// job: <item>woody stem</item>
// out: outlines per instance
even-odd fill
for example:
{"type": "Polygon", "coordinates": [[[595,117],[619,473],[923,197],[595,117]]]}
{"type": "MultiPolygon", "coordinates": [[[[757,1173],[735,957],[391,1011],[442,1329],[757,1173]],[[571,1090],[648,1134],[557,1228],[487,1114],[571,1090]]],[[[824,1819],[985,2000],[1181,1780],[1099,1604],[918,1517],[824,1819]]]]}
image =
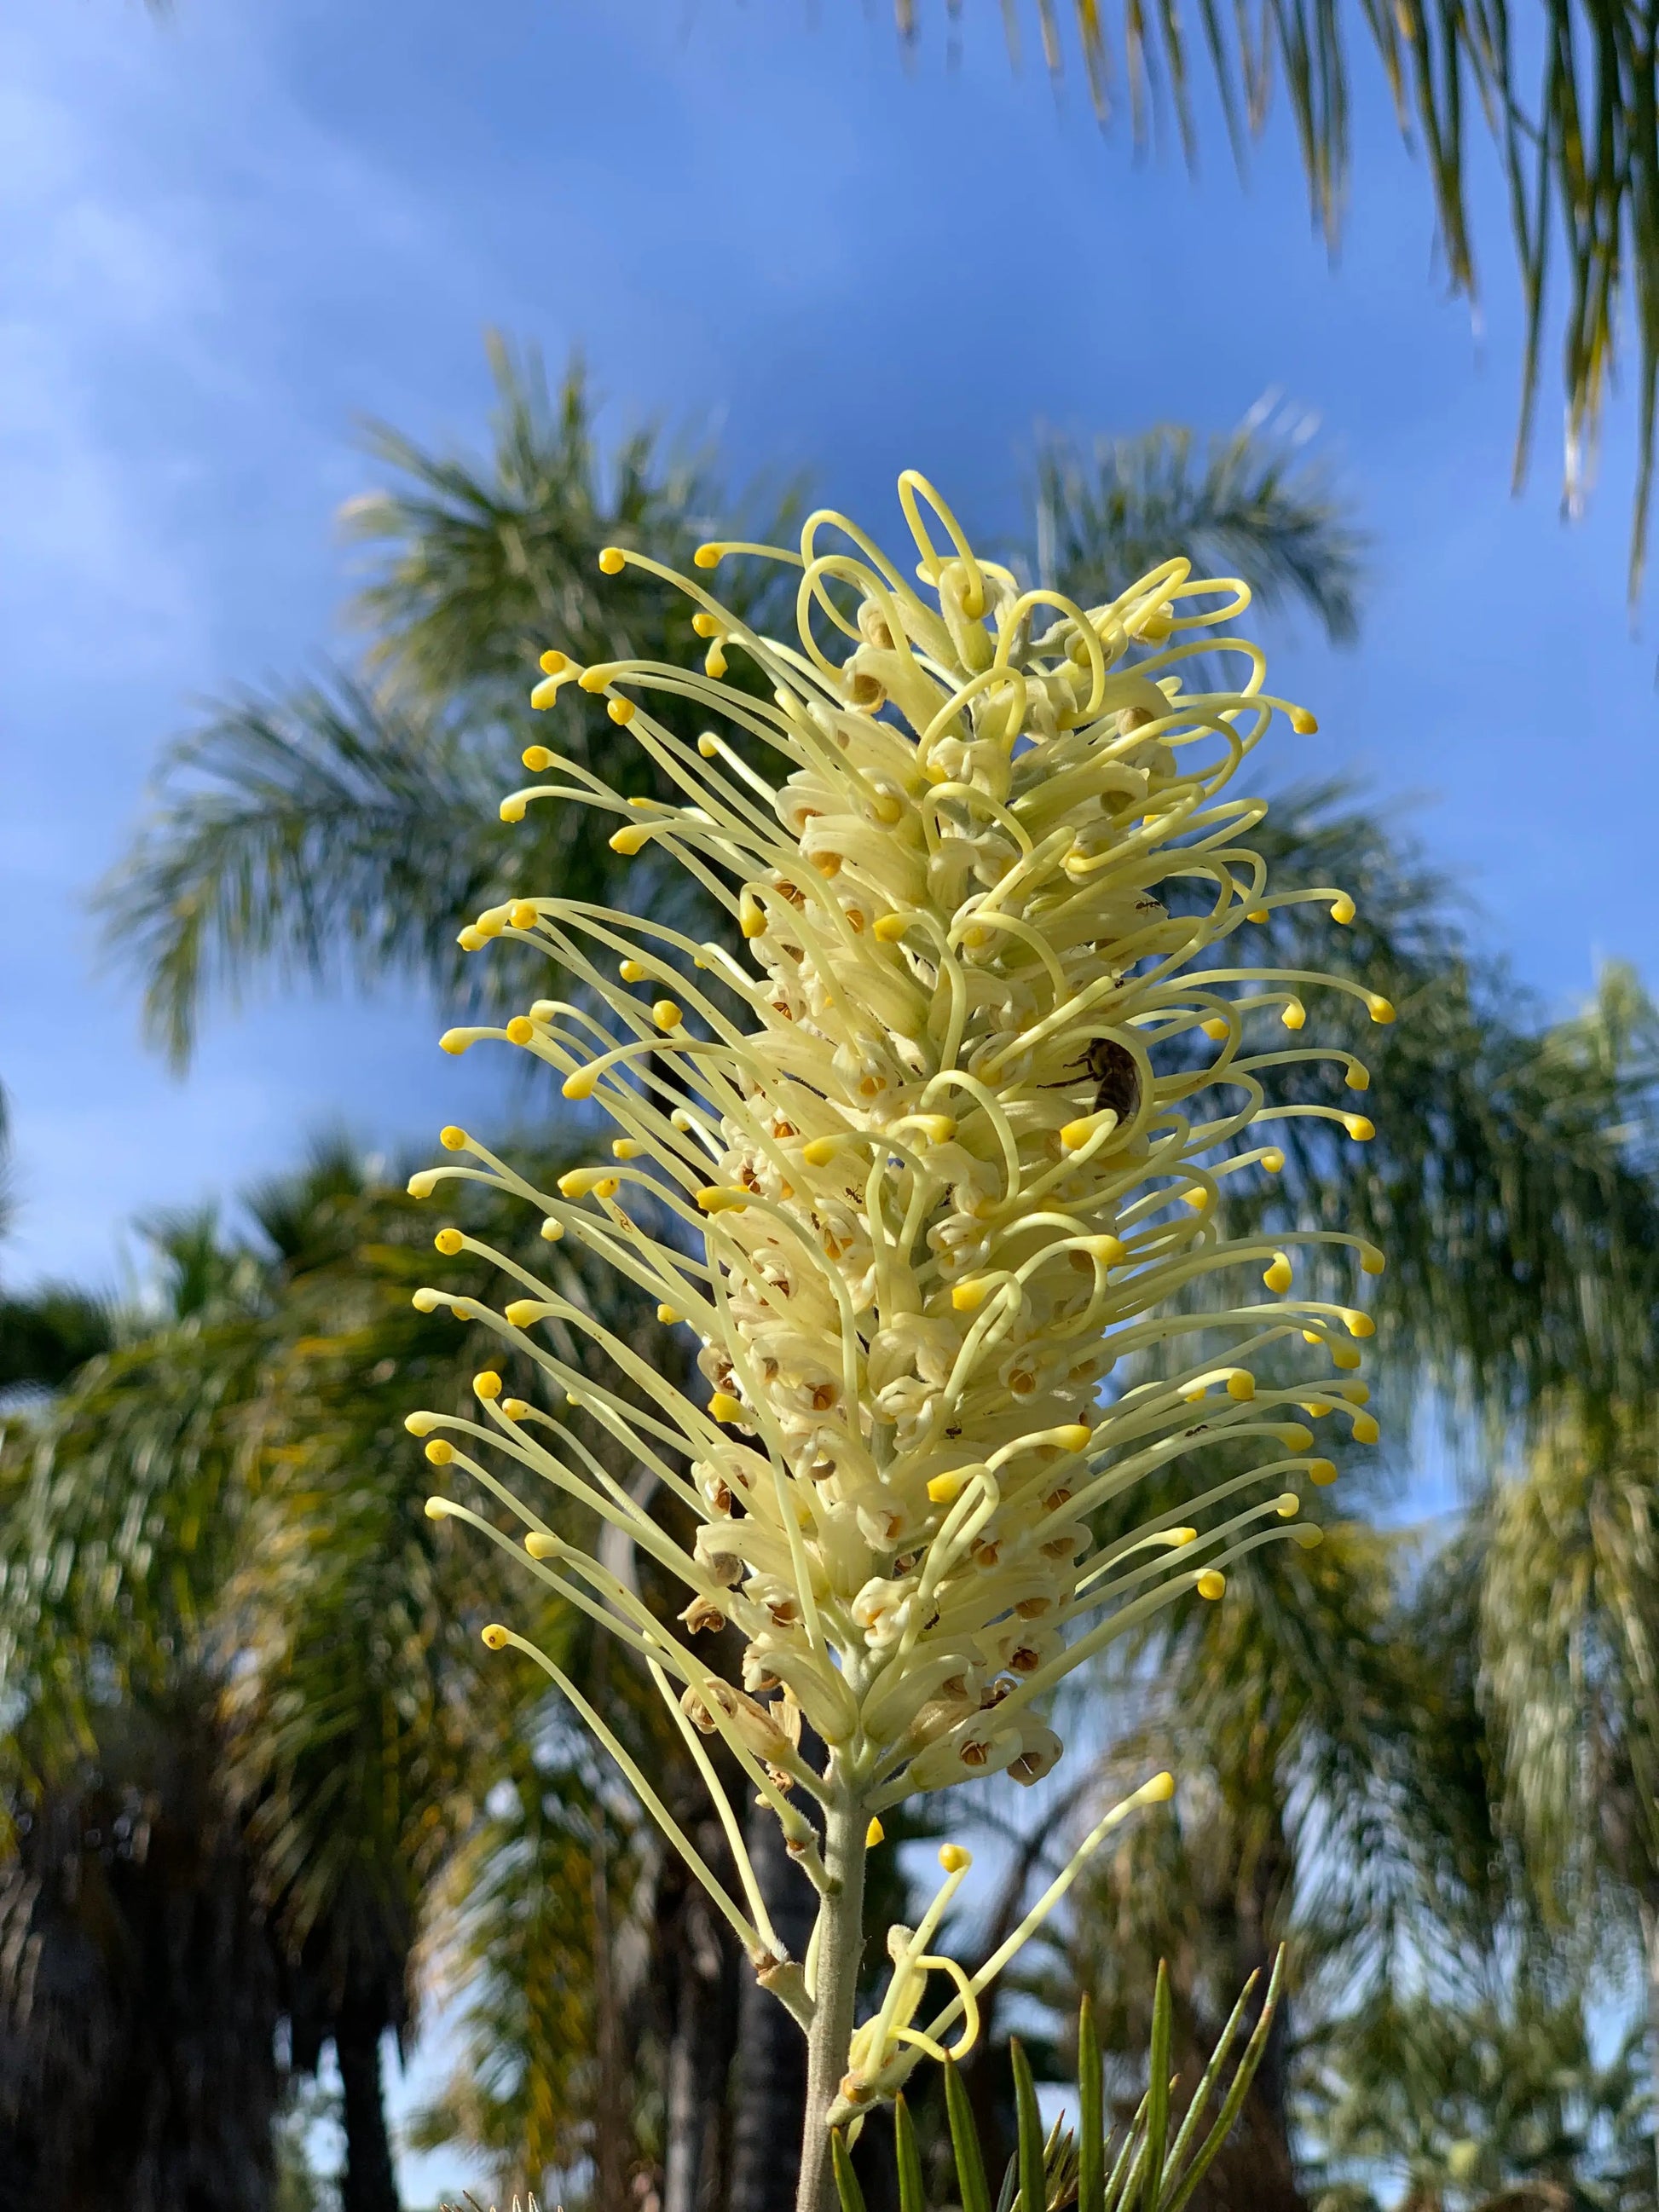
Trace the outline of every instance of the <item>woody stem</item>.
{"type": "Polygon", "coordinates": [[[867,1808],[848,1790],[832,1796],[827,1808],[823,1854],[829,1884],[820,1905],[816,1944],[816,2008],[809,2035],[807,2090],[796,2212],[830,2212],[835,2203],[827,2118],[846,2070],[854,2026],[861,1949],[867,1808]]]}

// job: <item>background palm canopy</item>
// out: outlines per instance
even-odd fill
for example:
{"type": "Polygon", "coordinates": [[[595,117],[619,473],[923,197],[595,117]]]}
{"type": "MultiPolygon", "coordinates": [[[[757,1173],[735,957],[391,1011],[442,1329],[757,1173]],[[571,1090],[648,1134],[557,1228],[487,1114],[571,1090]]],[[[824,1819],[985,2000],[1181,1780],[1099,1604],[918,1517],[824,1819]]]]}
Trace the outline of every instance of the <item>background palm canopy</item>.
{"type": "MultiPolygon", "coordinates": [[[[1316,226],[1334,250],[1340,234],[1350,182],[1354,48],[1365,49],[1382,72],[1401,129],[1425,161],[1441,251],[1453,289],[1474,301],[1480,289],[1469,209],[1468,118],[1476,116],[1498,155],[1527,314],[1513,477],[1524,477],[1539,386],[1552,240],[1565,260],[1567,301],[1563,334],[1566,501],[1575,507],[1590,475],[1603,404],[1618,360],[1621,312],[1635,332],[1640,461],[1632,514],[1629,579],[1632,600],[1640,588],[1646,546],[1659,373],[1659,115],[1655,82],[1659,21],[1642,0],[1540,0],[1516,9],[1499,0],[1255,0],[1227,9],[1205,0],[1187,18],[1175,4],[1036,0],[1035,15],[1044,63],[1057,76],[1066,64],[1066,22],[1098,116],[1107,122],[1127,106],[1137,143],[1148,139],[1163,112],[1172,119],[1189,163],[1200,149],[1196,91],[1204,71],[1240,169],[1279,83],[1289,103],[1316,226]]],[[[915,39],[925,9],[915,0],[894,0],[900,34],[915,39]]],[[[1020,58],[1020,9],[1006,0],[1003,13],[1011,55],[1020,58]]]]}
{"type": "MultiPolygon", "coordinates": [[[[1327,1505],[1322,1551],[1250,1561],[1229,1604],[1185,1615],[1091,1683],[1071,1794],[1017,1835],[997,1917],[1007,1926],[1058,1838],[1123,1765],[1170,1758],[1186,1778],[1176,1819],[1139,1832],[1035,1963],[1027,1988],[1062,2025],[1090,1990],[1120,2052],[1142,2049],[1154,1962],[1167,1960],[1182,2063],[1208,2047],[1243,1975],[1289,1936],[1295,1972],[1239,2133],[1195,2203],[1359,2212],[1389,2167],[1419,2206],[1653,2204],[1649,2106],[1634,2044],[1604,2065],[1590,2051],[1586,1977],[1647,1942],[1659,1887],[1639,1801],[1659,1729],[1643,1671],[1659,1629],[1659,1579],[1637,1565],[1659,1316],[1656,1018],[1632,976],[1611,968],[1582,1016],[1553,1026],[1475,947],[1449,890],[1352,791],[1281,793],[1261,839],[1275,874],[1350,887],[1360,919],[1338,932],[1291,908],[1267,927],[1290,966],[1343,965],[1395,1000],[1402,1018],[1361,1037],[1376,1141],[1328,1141],[1299,1121],[1262,1221],[1360,1228],[1390,1253],[1376,1309],[1403,1419],[1426,1390],[1472,1414],[1474,1443],[1524,1457],[1447,1545],[1389,1522],[1389,1477],[1355,1471],[1327,1505]],[[1533,1681],[1523,1625],[1538,1602],[1594,1657],[1601,1702],[1567,1764],[1547,1755],[1566,1677],[1533,1681]],[[1567,1832],[1577,1777],[1593,1770],[1620,1834],[1567,1832]],[[1563,1930],[1573,1882],[1598,1899],[1594,1956],[1563,1930]]],[[[37,1382],[67,1385],[12,1425],[4,1451],[10,1919],[57,1959],[88,1940],[64,1899],[85,1874],[94,1769],[214,1840],[226,1949],[302,2072],[332,2040],[348,2081],[347,2212],[388,2212],[395,2201],[377,2061],[439,1958],[465,1992],[460,2067],[419,2124],[422,2140],[474,2145],[514,2187],[553,2177],[610,2212],[643,2172],[670,2212],[765,2212],[789,2198],[793,2032],[548,1701],[471,1656],[496,1568],[418,1516],[422,1471],[400,1416],[462,1398],[478,1348],[408,1304],[431,1224],[339,1146],[252,1200],[246,1237],[207,1218],[155,1224],[166,1298],[37,1382]]],[[[631,903],[669,893],[550,809],[504,839],[494,804],[535,726],[526,701],[538,652],[555,641],[587,659],[692,650],[672,599],[637,581],[599,593],[596,553],[617,540],[674,561],[732,508],[708,457],[676,458],[650,433],[604,452],[579,362],[552,390],[536,356],[493,341],[494,444],[481,460],[372,433],[387,486],[349,503],[345,526],[373,550],[358,666],[220,702],[164,758],[151,817],[103,895],[112,945],[142,981],[155,1040],[183,1061],[214,999],[273,981],[415,975],[442,1002],[531,993],[510,957],[466,966],[453,933],[471,912],[519,886],[631,903]]],[[[1205,446],[1174,425],[1095,444],[1040,441],[1024,564],[1092,603],[1174,547],[1251,580],[1266,613],[1301,613],[1340,642],[1358,629],[1366,546],[1340,494],[1285,434],[1259,422],[1205,446]]],[[[55,2061],[51,2005],[11,1986],[0,2083],[15,2113],[55,2061]]],[[[624,1732],[652,1725],[604,1639],[552,1618],[540,1627],[624,1732]]],[[[276,2077],[234,2089],[242,2175],[214,2210],[264,2212],[276,2077]]],[[[165,2096],[165,2055],[136,2086],[85,2067],[58,2136],[29,2155],[72,2160],[88,2113],[165,2096]]],[[[568,701],[562,736],[623,789],[649,787],[604,716],[568,701]]],[[[670,1344],[618,1285],[571,1275],[572,1297],[619,1298],[613,1323],[663,1363],[670,1344]]],[[[975,2099],[994,2136],[1006,2029],[992,2011],[975,2099]]],[[[131,1990],[94,1945],[88,1989],[117,2045],[131,1990]]],[[[131,1866],[106,1884],[114,1927],[140,1924],[155,1888],[131,1866]]],[[[748,495],[754,535],[787,535],[796,498],[748,495]]],[[[641,1756],[677,1789],[678,1747],[641,1738],[641,1756]]],[[[176,1961],[169,1987],[181,2021],[195,1987],[176,1961]]]]}

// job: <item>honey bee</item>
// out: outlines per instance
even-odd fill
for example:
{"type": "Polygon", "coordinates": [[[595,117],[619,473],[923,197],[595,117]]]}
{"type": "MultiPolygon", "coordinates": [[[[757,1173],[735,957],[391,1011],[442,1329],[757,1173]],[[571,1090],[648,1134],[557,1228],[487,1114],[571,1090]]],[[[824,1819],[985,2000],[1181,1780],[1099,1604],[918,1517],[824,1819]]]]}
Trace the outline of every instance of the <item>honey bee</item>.
{"type": "Polygon", "coordinates": [[[1091,1040],[1085,1053],[1074,1063],[1064,1082],[1046,1087],[1064,1088],[1079,1074],[1086,1075],[1097,1085],[1092,1111],[1111,1110],[1116,1114],[1120,1127],[1127,1123],[1138,1111],[1141,1096],[1140,1072],[1133,1055],[1115,1039],[1103,1036],[1091,1040]]]}

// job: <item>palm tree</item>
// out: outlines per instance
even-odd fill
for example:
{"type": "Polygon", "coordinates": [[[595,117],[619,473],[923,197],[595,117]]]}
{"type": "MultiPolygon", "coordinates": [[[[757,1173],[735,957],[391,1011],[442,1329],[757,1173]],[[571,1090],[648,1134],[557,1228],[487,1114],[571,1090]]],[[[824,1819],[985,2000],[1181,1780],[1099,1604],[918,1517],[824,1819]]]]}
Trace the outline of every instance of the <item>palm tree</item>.
{"type": "Polygon", "coordinates": [[[1598,1933],[1603,1952],[1617,1960],[1626,1932],[1633,1933],[1642,1966],[1650,2079],[1659,2085],[1659,1689],[1653,1669],[1659,1626],[1659,1575],[1652,1528],[1655,1443],[1652,1416],[1598,1418],[1568,1402],[1544,1428],[1518,1477],[1495,1484],[1486,1508],[1481,1640],[1489,1694],[1504,1755],[1506,1808],[1547,1909],[1568,1923],[1598,1933]]]}
{"type": "MultiPolygon", "coordinates": [[[[109,893],[115,925],[144,964],[158,1024],[181,1050],[215,976],[237,983],[265,965],[319,968],[337,945],[363,977],[400,962],[447,992],[459,980],[448,931],[512,855],[515,882],[568,864],[597,896],[607,854],[537,848],[524,861],[489,822],[477,787],[502,771],[519,688],[550,622],[586,655],[622,649],[601,601],[589,600],[578,556],[622,525],[596,516],[598,473],[579,380],[568,379],[559,406],[501,349],[495,456],[483,472],[381,436],[409,489],[353,507],[386,550],[380,577],[362,602],[379,688],[357,687],[339,713],[309,691],[228,709],[173,757],[161,812],[109,893]],[[181,778],[206,764],[219,780],[205,795],[181,778]]],[[[1286,1138],[1286,1170],[1264,1218],[1320,1224],[1328,1213],[1357,1214],[1395,1256],[1378,1311],[1401,1365],[1490,1404],[1522,1410],[1570,1374],[1610,1392],[1650,1362],[1659,1224],[1650,1182],[1615,1134],[1623,1102],[1552,1058],[1511,982],[1471,956],[1446,889],[1340,789],[1294,795],[1268,825],[1268,860],[1288,877],[1348,884],[1361,917],[1342,933],[1321,925],[1317,962],[1301,957],[1306,919],[1273,923],[1291,965],[1328,964],[1333,950],[1396,1000],[1405,1018],[1352,1041],[1369,1061],[1379,1139],[1364,1147],[1286,1138]]],[[[1036,562],[1066,589],[1091,598],[1135,569],[1148,543],[1186,543],[1310,611],[1334,637],[1352,635],[1364,551],[1358,535],[1318,474],[1260,429],[1199,452],[1187,434],[1167,429],[1082,455],[1054,441],[1039,453],[1036,562]]],[[[1318,1723],[1292,1697],[1246,1776],[1220,1777],[1243,1794],[1209,1841],[1255,1955],[1280,1928],[1296,1841],[1284,1820],[1291,1768],[1311,1729],[1353,1770],[1376,1694],[1369,1642],[1334,1629],[1317,1657],[1328,1690],[1318,1723]],[[1279,1838],[1279,1875],[1248,1843],[1264,1821],[1279,1838]]],[[[1224,1662],[1230,1695],[1279,1711],[1285,1670],[1311,1663],[1262,1632],[1224,1662]]],[[[522,1892],[491,1890],[500,1911],[472,1917],[474,1954],[485,1967],[483,2020],[530,2019],[496,1972],[522,1892]]],[[[1269,2154],[1287,2175],[1281,2066],[1261,2080],[1269,2154]]],[[[448,2109],[499,2142],[506,2108],[461,2087],[448,2109]]],[[[562,1850],[542,1808],[526,1807],[502,1839],[528,1865],[526,1834],[562,1850]]],[[[1198,1685],[1222,1659],[1202,1637],[1167,1656],[1198,1685]]],[[[1261,1578],[1259,1620],[1294,1620],[1293,1594],[1261,1578]]],[[[673,544],[681,512],[665,494],[653,512],[673,544]]],[[[536,2063],[520,2045],[508,2074],[527,2082],[536,2063]]],[[[648,616],[630,602],[618,618],[635,637],[648,616]]],[[[641,453],[622,477],[646,483],[652,467],[641,453]]]]}
{"type": "MultiPolygon", "coordinates": [[[[674,1967],[696,1945],[677,1938],[668,1886],[643,1863],[631,1808],[599,1796],[592,1773],[571,1767],[556,1707],[489,1663],[476,1631],[502,1606],[490,1561],[422,1513],[422,1469],[401,1425],[413,1406],[453,1404],[494,1353],[492,1339],[414,1309],[410,1291],[437,1270],[454,1287],[488,1291],[477,1262],[434,1257],[420,1208],[333,1143],[301,1170],[246,1194],[257,1241],[231,1242],[210,1214],[155,1222],[167,1305],[8,1437],[0,1549],[9,1599],[0,1671],[10,1719],[0,1759],[15,1844],[4,1868],[9,1980],[0,1985],[0,2112],[63,2113],[63,2127],[16,2142],[49,2176],[94,2140],[114,2146],[100,2171],[110,2203],[147,2184],[118,2156],[127,2102],[164,2134],[190,2129],[175,2078],[192,2044],[170,2026],[199,2018],[214,2039],[190,2078],[246,2139],[204,2203],[264,2212],[276,2087],[271,2037],[280,2017],[300,2073],[332,2044],[343,2081],[344,2212],[396,2207],[380,2069],[384,2039],[412,2022],[422,1942],[465,1954],[481,1920],[494,1932],[493,1971],[524,1970],[522,2033],[496,2048],[493,2104],[474,2097],[459,2124],[521,2184],[526,2153],[557,2168],[594,2155],[617,2185],[650,2138],[633,2039],[692,2053],[722,2080],[736,2035],[635,1969],[630,1986],[562,2012],[548,1961],[569,1942],[569,1914],[540,1887],[578,1850],[576,1963],[633,1957],[674,1967]],[[148,1805],[148,1837],[178,1798],[171,1835],[198,1833],[222,1881],[195,1877],[221,1948],[195,1943],[178,1962],[139,1941],[149,1917],[165,1922],[182,1847],[126,1850],[118,1886],[98,1885],[96,1845],[117,1851],[102,1797],[112,1773],[148,1805]],[[227,1983],[267,2006],[233,2020],[188,1978],[244,1957],[227,1983]],[[89,2040],[100,2059],[72,2095],[57,2074],[89,2040]],[[73,1968],[80,2033],[45,2000],[73,1968]],[[516,1777],[520,1832],[489,1791],[516,1777]],[[268,2094],[238,2088],[234,2069],[258,2060],[268,2094]],[[130,2035],[121,2024],[150,2002],[155,2032],[130,2035]],[[583,2056],[596,2035],[612,2052],[609,2078],[583,2056]],[[90,1930],[52,1902],[61,1896],[95,1909],[90,1930]],[[134,2088],[114,2062],[131,2045],[143,2057],[134,2088]]],[[[660,1711],[606,1677],[605,1640],[551,1607],[539,1627],[672,1796],[693,1785],[660,1711]]],[[[659,1370],[677,1357],[652,1311],[619,1304],[608,1316],[659,1370]]],[[[600,1307],[616,1293],[573,1255],[536,1250],[574,1299],[600,1307]]],[[[453,1209],[469,1232],[511,1249],[523,1226],[476,1198],[453,1209]]],[[[556,1153],[540,1164],[551,1181],[570,1163],[556,1153]]]]}
{"type": "MultiPolygon", "coordinates": [[[[1475,301],[1480,287],[1469,215],[1465,116],[1478,112],[1493,143],[1505,181],[1527,314],[1513,480],[1523,480],[1538,387],[1553,232],[1565,258],[1568,296],[1563,350],[1565,500],[1576,508],[1592,471],[1604,394],[1614,374],[1624,317],[1636,331],[1640,454],[1631,537],[1630,596],[1639,592],[1647,532],[1659,373],[1659,113],[1655,14],[1638,0],[1544,0],[1534,11],[1460,0],[1367,0],[1348,10],[1313,0],[1265,0],[1258,9],[1200,6],[1195,38],[1175,6],[1148,8],[1127,0],[1116,22],[1097,0],[1072,0],[1069,14],[1097,112],[1103,124],[1127,99],[1135,141],[1144,144],[1161,115],[1171,115],[1189,162],[1200,150],[1194,92],[1200,68],[1207,64],[1235,161],[1243,171],[1250,137],[1261,132],[1278,77],[1290,104],[1315,227],[1334,250],[1340,237],[1349,184],[1353,32],[1371,50],[1407,142],[1420,138],[1443,264],[1454,290],[1475,301]]],[[[1044,62],[1058,76],[1066,52],[1058,0],[1036,0],[1044,62]]],[[[900,35],[915,38],[921,13],[915,0],[894,0],[900,35]]],[[[1018,9],[1004,7],[1011,56],[1019,59],[1018,9]]]]}
{"type": "MultiPolygon", "coordinates": [[[[556,398],[533,349],[520,358],[496,337],[489,348],[498,397],[488,463],[424,451],[383,425],[370,432],[371,453],[400,477],[398,488],[350,501],[342,519],[352,537],[380,548],[379,565],[353,606],[368,635],[367,665],[267,696],[246,692],[226,700],[162,758],[155,814],[104,893],[111,943],[143,980],[149,1033],[182,1066],[205,1005],[216,990],[235,996],[260,976],[380,983],[389,973],[414,973],[449,1006],[481,994],[509,1004],[547,973],[509,960],[469,965],[454,941],[458,919],[514,890],[558,879],[568,895],[605,900],[616,882],[617,858],[566,810],[538,810],[518,840],[503,838],[496,810],[501,792],[520,779],[517,757],[540,732],[526,701],[539,654],[554,638],[583,662],[628,653],[648,636],[671,659],[701,651],[683,614],[665,610],[631,577],[600,595],[597,555],[606,544],[647,545],[658,558],[684,562],[724,501],[701,462],[677,462],[648,431],[601,455],[581,362],[573,358],[556,398]]],[[[644,758],[621,764],[613,727],[591,701],[568,698],[560,707],[559,744],[578,764],[601,759],[627,796],[662,791],[644,758]]],[[[672,919],[678,893],[647,861],[631,887],[672,919]]],[[[763,503],[756,492],[755,535],[787,530],[793,495],[763,503]]]]}
{"type": "Polygon", "coordinates": [[[1592,1992],[1582,1985],[1553,1986],[1527,1963],[1502,1993],[1458,2004],[1385,1991],[1339,2027],[1306,2117],[1315,2147],[1316,2212],[1378,2212],[1374,2185],[1403,2184],[1405,2212],[1634,2212],[1654,2201],[1642,2137],[1645,2114],[1639,2029],[1628,2033],[1605,2059],[1596,2055],[1592,1992]]]}

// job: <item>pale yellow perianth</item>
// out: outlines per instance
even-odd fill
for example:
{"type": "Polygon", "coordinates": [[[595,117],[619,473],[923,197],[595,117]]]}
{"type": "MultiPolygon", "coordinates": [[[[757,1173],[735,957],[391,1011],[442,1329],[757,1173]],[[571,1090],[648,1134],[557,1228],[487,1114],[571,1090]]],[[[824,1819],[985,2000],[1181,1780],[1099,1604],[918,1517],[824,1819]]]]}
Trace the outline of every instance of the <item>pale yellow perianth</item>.
{"type": "MultiPolygon", "coordinates": [[[[929,485],[908,473],[898,488],[917,553],[914,582],[845,517],[812,514],[799,550],[714,544],[695,565],[753,556],[799,569],[795,641],[758,637],[697,581],[614,548],[599,566],[644,569],[694,600],[704,670],[634,660],[580,667],[550,651],[532,702],[554,709],[567,685],[600,696],[678,798],[628,802],[550,743],[524,756],[538,781],[501,805],[509,823],[533,804],[583,804],[611,821],[615,850],[670,854],[731,917],[746,957],[658,922],[550,895],[488,909],[461,933],[469,949],[505,934],[550,951],[579,988],[497,1028],[451,1030],[448,1049],[501,1037],[538,1056],[611,1124],[586,1167],[544,1193],[459,1129],[442,1139],[464,1161],[415,1177],[417,1195],[458,1175],[517,1192],[696,1338],[708,1401],[684,1395],[587,1314],[496,1254],[514,1293],[500,1314],[428,1289],[416,1301],[485,1321],[547,1376],[551,1415],[478,1378],[476,1419],[421,1413],[409,1425],[524,1525],[526,1568],[628,1644],[651,1671],[717,1800],[741,1892],[727,1892],[570,1680],[505,1627],[485,1635],[535,1656],[606,1742],[813,2041],[813,2128],[891,2090],[955,2023],[971,2039],[978,1994],[1124,1813],[1171,1790],[1158,1776],[1103,1819],[1016,1939],[973,1976],[928,1948],[967,1858],[945,1853],[947,1881],[918,1930],[893,1929],[886,2002],[854,2035],[851,1984],[865,1852],[897,1800],[1000,1771],[1035,1783],[1060,1756],[1044,1696],[1114,1638],[1190,1594],[1220,1598],[1228,1563],[1276,1538],[1316,1543],[1295,1486],[1335,1474],[1301,1416],[1342,1416],[1361,1443],[1376,1437],[1349,1340],[1371,1333],[1363,1311],[1295,1294],[1296,1245],[1344,1246],[1372,1274],[1382,1255],[1339,1232],[1230,1237],[1222,1202],[1230,1180],[1279,1171],[1273,1121],[1320,1116],[1363,1142],[1371,1123],[1335,1104],[1272,1103],[1278,1070],[1324,1061],[1355,1091],[1368,1079],[1352,1054],[1303,1042],[1310,993],[1346,991],[1386,1023],[1393,1008],[1346,979],[1251,966],[1233,948],[1243,926],[1304,900],[1353,919],[1344,891],[1278,887],[1247,841],[1266,807],[1229,787],[1279,712],[1305,732],[1312,718],[1265,693],[1261,652],[1227,631],[1249,593],[1172,560],[1088,611],[976,557],[929,485]],[[720,1735],[823,1899],[809,1957],[787,1960],[701,1736],[720,1735]],[[680,1578],[690,1601],[671,1626],[502,1479],[515,1470],[588,1508],[680,1578]],[[698,1522],[687,1552],[558,1417],[574,1406],[698,1522]],[[1090,1516],[1100,1506],[1173,1469],[1188,1480],[1181,1504],[1101,1547],[1090,1516]],[[551,1318],[599,1341],[616,1367],[611,1389],[561,1358],[539,1325],[551,1318]],[[742,1684],[720,1680],[698,1655],[697,1631],[729,1621],[745,1641],[742,1684]],[[1254,1471],[1207,1478],[1206,1447],[1250,1444],[1254,1471]],[[956,1992],[927,2028],[912,2025],[930,1972],[956,1992]],[[709,722],[693,744],[655,710],[689,701],[709,722]],[[1184,690],[1218,664],[1237,672],[1234,689],[1184,690]],[[821,1768],[803,1753],[803,1717],[828,1750],[821,1768]],[[734,659],[759,691],[724,680],[734,659]]],[[[429,1504],[505,1540],[465,1505],[429,1504]]],[[[441,1250],[480,1249],[446,1228],[441,1250]]]]}

